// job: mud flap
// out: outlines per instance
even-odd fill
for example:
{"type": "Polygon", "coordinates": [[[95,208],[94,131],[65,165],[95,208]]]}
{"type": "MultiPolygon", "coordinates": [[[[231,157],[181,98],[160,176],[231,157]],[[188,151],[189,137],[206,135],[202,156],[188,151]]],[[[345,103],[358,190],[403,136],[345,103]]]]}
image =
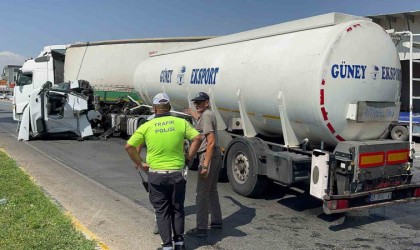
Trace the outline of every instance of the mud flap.
{"type": "Polygon", "coordinates": [[[311,164],[311,172],[310,193],[311,195],[320,199],[322,199],[326,193],[326,189],[328,188],[329,168],[329,154],[320,150],[314,150],[313,152],[311,164]]]}

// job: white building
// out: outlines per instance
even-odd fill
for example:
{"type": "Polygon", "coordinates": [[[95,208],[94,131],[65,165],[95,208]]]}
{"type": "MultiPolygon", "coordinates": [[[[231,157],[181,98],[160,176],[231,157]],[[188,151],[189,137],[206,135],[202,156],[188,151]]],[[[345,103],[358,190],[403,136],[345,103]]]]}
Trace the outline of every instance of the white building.
{"type": "Polygon", "coordinates": [[[0,91],[3,92],[13,92],[13,89],[17,80],[19,69],[23,66],[15,65],[6,65],[3,70],[3,71],[1,75],[1,79],[4,80],[5,80],[5,82],[3,81],[3,85],[0,84],[0,91]]]}

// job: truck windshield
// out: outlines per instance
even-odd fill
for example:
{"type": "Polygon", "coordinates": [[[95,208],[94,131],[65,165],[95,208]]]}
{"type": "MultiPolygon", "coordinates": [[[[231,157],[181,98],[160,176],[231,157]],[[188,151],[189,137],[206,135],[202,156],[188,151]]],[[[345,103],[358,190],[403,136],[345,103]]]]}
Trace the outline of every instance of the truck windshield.
{"type": "Polygon", "coordinates": [[[16,85],[19,86],[29,85],[32,84],[32,73],[23,73],[19,72],[18,75],[18,79],[16,85]]]}

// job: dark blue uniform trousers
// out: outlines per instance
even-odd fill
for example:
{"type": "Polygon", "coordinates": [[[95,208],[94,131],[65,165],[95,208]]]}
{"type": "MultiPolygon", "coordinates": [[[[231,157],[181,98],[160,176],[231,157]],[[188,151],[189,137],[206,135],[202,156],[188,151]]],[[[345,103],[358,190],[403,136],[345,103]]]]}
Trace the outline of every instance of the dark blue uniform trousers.
{"type": "Polygon", "coordinates": [[[172,241],[177,242],[183,241],[183,237],[185,224],[185,218],[184,205],[186,189],[186,181],[181,172],[158,173],[154,172],[149,172],[149,199],[155,210],[159,232],[164,246],[172,246],[172,241]],[[173,232],[173,238],[172,235],[172,230],[173,232]]]}

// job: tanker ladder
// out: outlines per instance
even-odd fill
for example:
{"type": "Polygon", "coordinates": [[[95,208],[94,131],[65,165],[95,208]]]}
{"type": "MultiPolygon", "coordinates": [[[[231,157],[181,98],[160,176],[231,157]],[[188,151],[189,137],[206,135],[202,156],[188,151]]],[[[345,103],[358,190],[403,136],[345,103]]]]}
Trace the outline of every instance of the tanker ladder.
{"type": "Polygon", "coordinates": [[[420,155],[415,153],[415,143],[413,140],[413,136],[418,137],[420,136],[420,131],[413,131],[413,118],[420,118],[420,115],[413,114],[414,109],[413,104],[413,100],[420,100],[420,96],[413,96],[413,87],[414,83],[420,84],[420,78],[414,78],[414,63],[420,64],[420,59],[413,59],[413,48],[420,49],[420,41],[414,41],[415,36],[416,37],[420,38],[420,34],[414,34],[409,31],[403,31],[401,32],[395,32],[395,35],[400,36],[404,36],[409,38],[408,42],[403,43],[403,46],[409,48],[409,75],[410,73],[409,80],[409,132],[410,154],[410,158],[413,159],[420,158],[420,155]]]}

